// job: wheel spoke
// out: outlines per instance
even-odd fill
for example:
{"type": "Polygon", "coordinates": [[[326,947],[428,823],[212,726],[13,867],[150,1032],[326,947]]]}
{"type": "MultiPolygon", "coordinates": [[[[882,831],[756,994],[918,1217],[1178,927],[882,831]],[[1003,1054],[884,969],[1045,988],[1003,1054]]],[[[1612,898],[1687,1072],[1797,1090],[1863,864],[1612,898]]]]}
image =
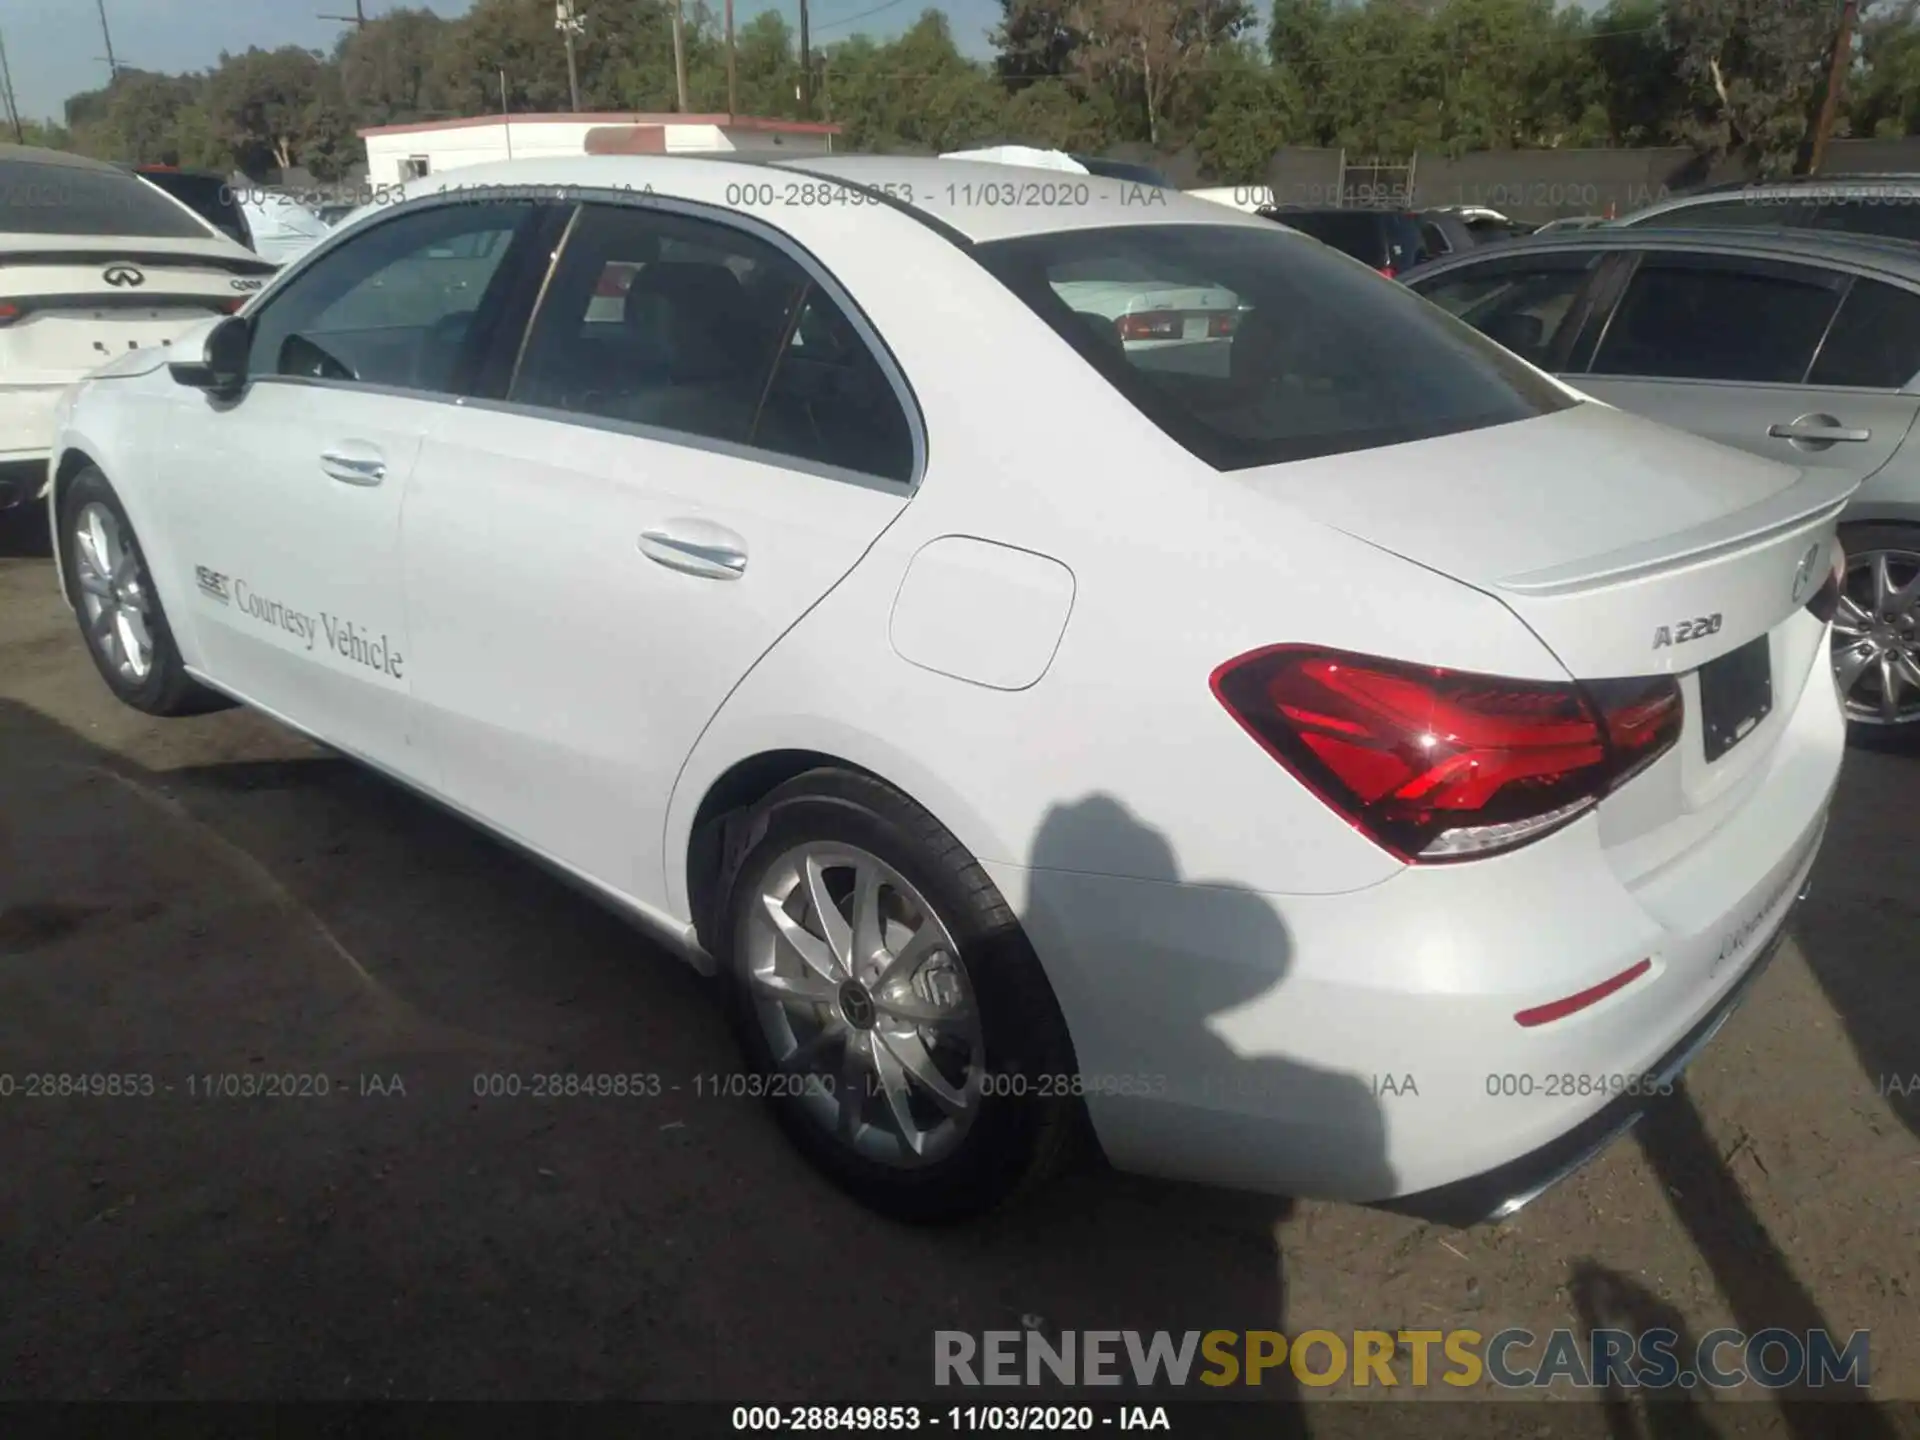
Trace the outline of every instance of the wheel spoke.
{"type": "Polygon", "coordinates": [[[836,1003],[837,989],[834,983],[808,967],[800,975],[791,977],[769,972],[754,972],[750,979],[755,988],[782,1001],[805,1004],[832,1005],[836,1003]]]}
{"type": "Polygon", "coordinates": [[[1835,653],[1836,678],[1840,689],[1844,695],[1851,695],[1860,678],[1874,658],[1875,652],[1872,646],[1859,642],[1835,653]]]}
{"type": "Polygon", "coordinates": [[[784,1071],[795,1074],[810,1072],[822,1053],[833,1040],[846,1034],[843,1028],[831,1024],[822,1026],[806,1039],[797,1043],[792,1051],[778,1062],[784,1071]]]}
{"type": "Polygon", "coordinates": [[[1902,651],[1896,655],[1896,670],[1909,688],[1920,691],[1920,664],[1910,652],[1902,651]]]}
{"type": "Polygon", "coordinates": [[[877,992],[910,977],[922,962],[944,947],[944,939],[935,923],[929,917],[900,950],[889,959],[873,982],[873,989],[877,992]]]}
{"type": "Polygon", "coordinates": [[[879,901],[882,882],[877,868],[868,864],[859,864],[855,869],[855,885],[852,900],[852,921],[849,945],[849,973],[856,976],[885,952],[879,909],[879,901]]]}
{"type": "Polygon", "coordinates": [[[837,1128],[842,1140],[852,1141],[858,1131],[870,1072],[868,1068],[866,1052],[868,1044],[860,1032],[849,1032],[843,1052],[837,1081],[838,1103],[837,1128]]]}
{"type": "Polygon", "coordinates": [[[781,942],[812,972],[831,987],[836,986],[842,978],[825,942],[813,935],[789,915],[780,899],[773,896],[763,896],[763,904],[781,942]]]}
{"type": "Polygon", "coordinates": [[[808,855],[805,861],[804,871],[810,900],[832,956],[843,976],[851,977],[853,973],[851,928],[832,897],[825,882],[825,869],[816,856],[808,855]]]}
{"type": "Polygon", "coordinates": [[[119,610],[116,630],[126,669],[137,679],[144,677],[147,663],[147,655],[144,643],[131,617],[123,610],[119,610]]]}
{"type": "Polygon", "coordinates": [[[882,1036],[881,1042],[872,1048],[876,1075],[895,1129],[906,1146],[917,1155],[924,1153],[927,1136],[913,1117],[905,1068],[882,1036]]]}
{"type": "Polygon", "coordinates": [[[1848,636],[1866,633],[1871,627],[1874,618],[1856,601],[1850,596],[1843,595],[1839,601],[1836,611],[1834,626],[1837,633],[1848,636]]]}
{"type": "Polygon", "coordinates": [[[968,1097],[953,1086],[938,1069],[920,1038],[915,1034],[891,1035],[877,1029],[876,1064],[882,1064],[879,1057],[884,1052],[929,1093],[939,1107],[949,1115],[959,1115],[968,1109],[968,1097]]]}
{"type": "Polygon", "coordinates": [[[77,578],[77,582],[82,591],[89,595],[104,599],[113,595],[113,587],[110,581],[93,569],[90,562],[81,564],[77,578]]]}
{"type": "Polygon", "coordinates": [[[905,1024],[930,1026],[943,1029],[962,1029],[973,1018],[972,1008],[964,1003],[948,1008],[927,1004],[912,996],[890,993],[873,995],[875,1006],[883,1015],[905,1024]]]}
{"type": "Polygon", "coordinates": [[[106,581],[110,569],[99,552],[91,526],[91,515],[75,530],[75,550],[83,573],[88,573],[106,581]]]}
{"type": "Polygon", "coordinates": [[[95,507],[88,512],[87,521],[95,554],[102,574],[110,578],[114,575],[120,560],[120,549],[115,531],[104,510],[95,507]]]}
{"type": "Polygon", "coordinates": [[[1882,720],[1890,723],[1898,719],[1900,682],[1893,655],[1884,651],[1879,655],[1879,671],[1882,684],[1880,700],[1880,713],[1882,720]]]}

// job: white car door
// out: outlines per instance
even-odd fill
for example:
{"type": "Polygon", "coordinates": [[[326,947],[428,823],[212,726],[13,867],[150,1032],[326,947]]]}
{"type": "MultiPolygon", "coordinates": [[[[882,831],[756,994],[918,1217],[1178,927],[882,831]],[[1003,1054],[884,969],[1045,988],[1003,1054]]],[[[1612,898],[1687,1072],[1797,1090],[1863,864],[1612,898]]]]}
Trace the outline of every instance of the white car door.
{"type": "Polygon", "coordinates": [[[167,500],[201,668],[214,683],[362,758],[424,779],[412,741],[412,658],[400,553],[399,519],[422,440],[451,413],[461,362],[492,280],[503,273],[514,236],[533,224],[539,208],[530,202],[452,206],[394,213],[298,272],[248,315],[252,338],[247,388],[228,401],[183,388],[171,433],[167,500]]]}
{"type": "Polygon", "coordinates": [[[567,866],[647,904],[664,896],[660,836],[678,768],[727,694],[781,635],[842,578],[905,505],[925,450],[911,397],[871,332],[829,281],[779,245],[775,232],[694,218],[663,202],[583,205],[497,403],[477,401],[425,445],[402,522],[413,647],[410,678],[449,799],[567,866]]]}

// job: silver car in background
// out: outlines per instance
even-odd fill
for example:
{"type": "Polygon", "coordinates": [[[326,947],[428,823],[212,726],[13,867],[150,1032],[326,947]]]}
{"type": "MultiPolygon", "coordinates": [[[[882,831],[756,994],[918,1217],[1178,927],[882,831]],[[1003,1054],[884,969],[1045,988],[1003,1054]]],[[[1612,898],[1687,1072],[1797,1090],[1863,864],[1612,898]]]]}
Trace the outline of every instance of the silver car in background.
{"type": "Polygon", "coordinates": [[[1920,409],[1920,246],[1841,233],[1740,228],[1688,230],[1611,226],[1524,239],[1417,267],[1403,278],[1410,287],[1538,366],[1602,401],[1756,454],[1802,467],[1843,470],[1861,482],[1840,530],[1849,559],[1847,592],[1834,626],[1834,659],[1849,718],[1856,726],[1920,734],[1920,441],[1912,436],[1920,409]]]}

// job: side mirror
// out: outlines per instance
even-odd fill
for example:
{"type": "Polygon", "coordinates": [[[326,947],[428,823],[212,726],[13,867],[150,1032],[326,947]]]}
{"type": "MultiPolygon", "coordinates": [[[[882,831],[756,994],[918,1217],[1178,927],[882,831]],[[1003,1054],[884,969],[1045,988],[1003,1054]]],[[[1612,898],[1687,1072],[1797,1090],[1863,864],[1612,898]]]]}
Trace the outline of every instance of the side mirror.
{"type": "Polygon", "coordinates": [[[191,334],[176,344],[184,353],[184,358],[170,362],[169,369],[174,381],[223,397],[235,395],[245,386],[252,340],[250,325],[241,317],[227,317],[201,331],[191,334]]]}

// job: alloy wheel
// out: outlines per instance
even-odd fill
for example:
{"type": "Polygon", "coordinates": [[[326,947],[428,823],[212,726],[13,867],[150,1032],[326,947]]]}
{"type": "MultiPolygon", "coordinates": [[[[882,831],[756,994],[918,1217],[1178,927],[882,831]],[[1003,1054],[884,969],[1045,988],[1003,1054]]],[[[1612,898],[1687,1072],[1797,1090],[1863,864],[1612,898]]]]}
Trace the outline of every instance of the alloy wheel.
{"type": "Polygon", "coordinates": [[[1871,725],[1898,725],[1920,720],[1920,570],[1920,553],[1876,548],[1849,556],[1845,585],[1833,622],[1833,657],[1838,685],[1849,719],[1871,725]]]}
{"type": "Polygon", "coordinates": [[[73,536],[77,586],[84,613],[85,634],[105,665],[133,685],[144,684],[152,669],[154,653],[149,590],[140,558],[116,514],[107,506],[96,501],[87,503],[75,516],[73,536]]]}
{"type": "Polygon", "coordinates": [[[957,945],[934,909],[898,871],[864,849],[837,843],[808,843],[789,850],[771,865],[744,922],[744,956],[753,1009],[781,1076],[781,1089],[825,1132],[866,1159],[903,1168],[930,1164],[954,1153],[979,1112],[984,1071],[984,1043],[975,993],[957,945]]]}

